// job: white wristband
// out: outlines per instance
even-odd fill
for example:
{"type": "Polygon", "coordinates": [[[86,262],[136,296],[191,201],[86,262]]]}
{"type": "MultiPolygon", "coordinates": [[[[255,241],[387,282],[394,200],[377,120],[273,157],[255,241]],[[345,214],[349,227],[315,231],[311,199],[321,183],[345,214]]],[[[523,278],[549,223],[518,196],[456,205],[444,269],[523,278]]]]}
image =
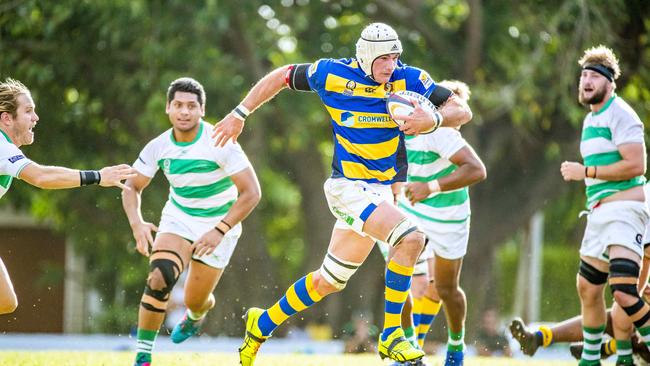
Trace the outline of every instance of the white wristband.
{"type": "Polygon", "coordinates": [[[242,121],[243,121],[249,116],[250,112],[243,104],[239,104],[235,109],[233,109],[232,113],[234,117],[242,121]]]}
{"type": "Polygon", "coordinates": [[[428,182],[428,186],[431,193],[432,194],[436,193],[441,192],[441,188],[439,183],[437,179],[430,182],[428,182]]]}

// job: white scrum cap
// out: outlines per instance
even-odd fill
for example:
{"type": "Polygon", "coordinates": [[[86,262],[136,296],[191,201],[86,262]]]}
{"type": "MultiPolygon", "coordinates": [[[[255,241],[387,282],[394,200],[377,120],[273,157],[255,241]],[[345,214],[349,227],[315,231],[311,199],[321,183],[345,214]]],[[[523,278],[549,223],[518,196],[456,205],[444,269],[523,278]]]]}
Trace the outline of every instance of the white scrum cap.
{"type": "Polygon", "coordinates": [[[384,55],[396,53],[402,54],[402,45],[395,30],[387,24],[381,23],[371,23],[362,32],[360,37],[356,44],[356,58],[361,68],[367,76],[372,77],[372,65],[375,59],[384,55]]]}

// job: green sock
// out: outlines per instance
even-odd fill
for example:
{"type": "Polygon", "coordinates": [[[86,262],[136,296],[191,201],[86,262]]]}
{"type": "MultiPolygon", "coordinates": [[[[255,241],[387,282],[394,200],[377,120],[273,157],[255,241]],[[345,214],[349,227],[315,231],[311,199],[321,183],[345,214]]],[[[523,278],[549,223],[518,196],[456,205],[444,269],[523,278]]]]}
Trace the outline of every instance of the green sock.
{"type": "Polygon", "coordinates": [[[457,333],[448,330],[448,335],[447,352],[458,352],[464,350],[464,329],[461,329],[461,331],[457,333]]]}
{"type": "Polygon", "coordinates": [[[415,327],[411,326],[411,327],[404,328],[404,331],[405,337],[409,342],[415,346],[417,346],[417,338],[415,332],[415,327]]]}
{"type": "Polygon", "coordinates": [[[148,330],[142,329],[138,329],[137,334],[137,344],[136,349],[137,353],[136,357],[136,361],[141,362],[151,362],[151,353],[153,349],[156,337],[157,337],[158,331],[148,330]]]}
{"type": "Polygon", "coordinates": [[[634,365],[632,354],[632,347],[631,340],[616,340],[616,350],[617,358],[616,365],[634,365]]]}

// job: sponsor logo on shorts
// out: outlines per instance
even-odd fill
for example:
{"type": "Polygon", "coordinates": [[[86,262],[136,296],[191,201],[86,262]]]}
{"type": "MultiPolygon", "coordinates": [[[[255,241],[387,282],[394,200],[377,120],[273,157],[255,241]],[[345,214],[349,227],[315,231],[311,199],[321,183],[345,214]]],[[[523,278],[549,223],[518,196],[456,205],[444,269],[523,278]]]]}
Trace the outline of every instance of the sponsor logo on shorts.
{"type": "Polygon", "coordinates": [[[20,160],[25,158],[25,156],[23,155],[17,155],[9,158],[8,159],[12,164],[20,160]]]}
{"type": "Polygon", "coordinates": [[[639,246],[640,245],[642,244],[643,236],[643,235],[638,233],[636,236],[636,242],[639,246]]]}
{"type": "Polygon", "coordinates": [[[332,209],[337,216],[344,221],[349,225],[352,225],[355,219],[342,211],[337,207],[332,207],[332,209]]]}

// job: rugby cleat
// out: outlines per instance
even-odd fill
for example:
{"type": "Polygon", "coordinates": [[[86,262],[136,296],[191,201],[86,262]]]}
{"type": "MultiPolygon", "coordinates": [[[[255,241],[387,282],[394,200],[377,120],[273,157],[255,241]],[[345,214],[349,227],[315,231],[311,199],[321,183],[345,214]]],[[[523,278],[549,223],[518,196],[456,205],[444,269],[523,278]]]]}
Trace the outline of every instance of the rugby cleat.
{"type": "Polygon", "coordinates": [[[512,335],[520,344],[520,348],[525,355],[532,356],[536,353],[537,349],[542,345],[542,341],[541,337],[535,333],[530,331],[525,325],[522,319],[518,318],[514,318],[509,327],[510,331],[512,335]]]}
{"type": "Polygon", "coordinates": [[[193,336],[199,332],[203,323],[205,319],[205,316],[198,320],[192,320],[186,312],[182,320],[177,324],[176,324],[171,333],[171,338],[172,342],[177,344],[182,342],[193,336]]]}
{"type": "Polygon", "coordinates": [[[404,337],[404,331],[400,328],[398,328],[390,334],[385,341],[382,341],[382,334],[379,335],[378,348],[379,355],[382,359],[389,358],[392,360],[400,362],[416,361],[422,358],[425,354],[423,351],[415,347],[404,337]]]}
{"type": "Polygon", "coordinates": [[[136,360],[135,361],[134,366],[151,366],[151,355],[149,354],[138,353],[136,356],[136,360]]]}
{"type": "Polygon", "coordinates": [[[240,358],[240,365],[245,366],[253,366],[258,351],[261,345],[269,336],[263,336],[261,330],[259,329],[258,322],[259,317],[266,311],[263,309],[253,307],[248,309],[242,318],[243,318],[246,324],[246,331],[244,337],[244,341],[238,350],[240,358]]]}
{"type": "Polygon", "coordinates": [[[445,363],[444,366],[463,366],[464,364],[464,352],[462,351],[448,351],[446,355],[445,363]]]}

